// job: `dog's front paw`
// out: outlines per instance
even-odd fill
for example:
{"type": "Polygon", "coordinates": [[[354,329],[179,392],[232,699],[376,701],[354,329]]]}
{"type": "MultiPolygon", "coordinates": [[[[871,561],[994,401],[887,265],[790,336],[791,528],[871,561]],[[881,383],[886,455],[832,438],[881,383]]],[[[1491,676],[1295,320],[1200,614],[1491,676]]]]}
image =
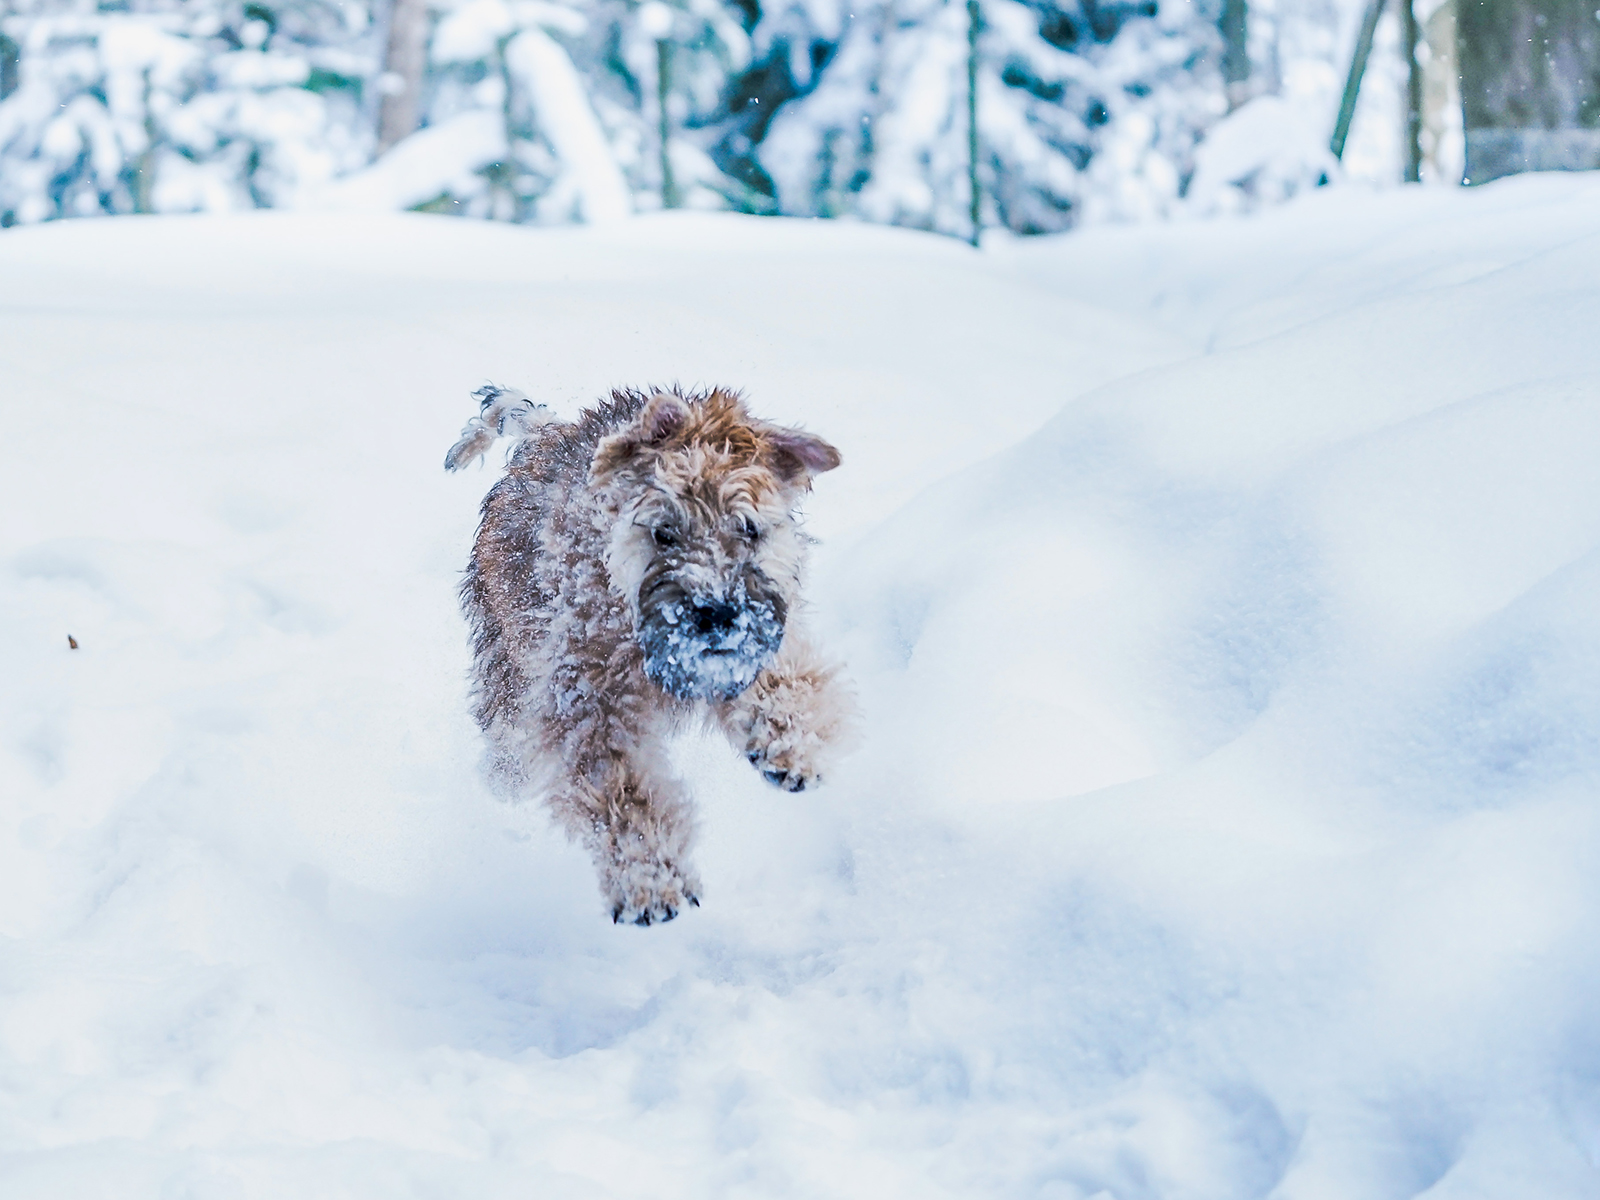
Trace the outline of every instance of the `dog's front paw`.
{"type": "MultiPolygon", "coordinates": [[[[669,922],[678,915],[681,906],[664,897],[655,897],[633,903],[615,902],[612,911],[613,922],[618,924],[627,923],[643,927],[669,922]]],[[[698,907],[700,902],[694,894],[686,893],[682,896],[689,906],[698,907]]]]}
{"type": "Polygon", "coordinates": [[[683,870],[670,863],[646,863],[633,862],[611,879],[607,890],[613,922],[632,924],[645,927],[670,921],[686,908],[699,906],[699,881],[692,871],[683,870]]]}
{"type": "Polygon", "coordinates": [[[783,736],[768,723],[758,720],[745,750],[746,758],[768,782],[789,792],[801,792],[820,783],[822,776],[818,759],[821,746],[815,738],[795,735],[792,731],[783,736]]]}
{"type": "Polygon", "coordinates": [[[789,792],[800,792],[820,784],[838,756],[852,748],[856,706],[850,689],[837,680],[838,668],[799,661],[800,651],[791,649],[791,659],[763,672],[756,684],[720,717],[733,743],[768,782],[789,792]]]}

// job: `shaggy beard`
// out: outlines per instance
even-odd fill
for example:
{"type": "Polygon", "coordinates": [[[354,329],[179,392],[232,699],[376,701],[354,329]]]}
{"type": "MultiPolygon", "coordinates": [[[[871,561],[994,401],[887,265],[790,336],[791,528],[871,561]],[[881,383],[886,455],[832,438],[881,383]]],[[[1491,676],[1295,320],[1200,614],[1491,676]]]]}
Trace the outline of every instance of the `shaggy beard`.
{"type": "Polygon", "coordinates": [[[637,639],[644,655],[644,673],[664,691],[683,700],[726,701],[748,689],[778,650],[784,633],[785,615],[778,600],[750,597],[741,582],[725,602],[697,605],[680,593],[662,597],[645,613],[637,639]],[[707,613],[720,612],[720,619],[709,620],[707,613]]]}

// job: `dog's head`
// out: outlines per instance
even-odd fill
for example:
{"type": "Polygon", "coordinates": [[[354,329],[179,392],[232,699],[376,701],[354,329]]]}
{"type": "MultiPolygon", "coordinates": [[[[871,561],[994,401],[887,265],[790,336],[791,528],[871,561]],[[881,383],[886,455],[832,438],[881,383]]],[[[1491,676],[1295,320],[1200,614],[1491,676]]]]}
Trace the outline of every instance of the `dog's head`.
{"type": "Polygon", "coordinates": [[[666,692],[684,699],[727,700],[748,688],[779,649],[790,610],[798,598],[807,541],[793,514],[813,475],[839,466],[840,455],[828,442],[800,430],[768,424],[750,417],[737,394],[718,389],[702,397],[658,391],[644,404],[631,424],[599,443],[591,467],[591,484],[608,495],[614,517],[607,558],[611,587],[628,602],[647,675],[666,692]]]}

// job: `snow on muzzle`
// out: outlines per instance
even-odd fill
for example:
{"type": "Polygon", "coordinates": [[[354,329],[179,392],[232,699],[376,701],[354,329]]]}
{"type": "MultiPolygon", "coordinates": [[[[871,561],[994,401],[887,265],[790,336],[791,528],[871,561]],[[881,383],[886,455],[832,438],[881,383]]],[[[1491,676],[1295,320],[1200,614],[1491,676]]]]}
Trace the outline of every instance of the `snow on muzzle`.
{"type": "Polygon", "coordinates": [[[642,600],[638,643],[643,651],[645,674],[663,690],[682,699],[729,700],[747,689],[776,653],[783,638],[786,612],[782,599],[741,579],[723,596],[689,595],[671,579],[658,582],[642,600]]]}

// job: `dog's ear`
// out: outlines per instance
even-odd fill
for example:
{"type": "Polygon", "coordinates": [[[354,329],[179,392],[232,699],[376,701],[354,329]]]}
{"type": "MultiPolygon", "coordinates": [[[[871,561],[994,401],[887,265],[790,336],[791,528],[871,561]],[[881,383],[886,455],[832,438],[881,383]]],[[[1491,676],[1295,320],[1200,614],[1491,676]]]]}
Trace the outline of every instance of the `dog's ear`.
{"type": "Polygon", "coordinates": [[[591,479],[599,480],[617,471],[642,448],[661,444],[683,426],[689,415],[687,403],[681,396],[666,392],[657,392],[647,402],[634,422],[620,432],[600,442],[591,465],[591,479]]]}
{"type": "Polygon", "coordinates": [[[637,421],[645,443],[655,444],[664,440],[681,427],[689,416],[686,403],[680,396],[665,392],[657,392],[645,406],[637,421]]]}
{"type": "Polygon", "coordinates": [[[839,451],[824,439],[803,430],[779,426],[766,429],[767,440],[771,449],[772,468],[787,482],[795,482],[803,476],[818,474],[837,468],[842,460],[839,451]]]}

